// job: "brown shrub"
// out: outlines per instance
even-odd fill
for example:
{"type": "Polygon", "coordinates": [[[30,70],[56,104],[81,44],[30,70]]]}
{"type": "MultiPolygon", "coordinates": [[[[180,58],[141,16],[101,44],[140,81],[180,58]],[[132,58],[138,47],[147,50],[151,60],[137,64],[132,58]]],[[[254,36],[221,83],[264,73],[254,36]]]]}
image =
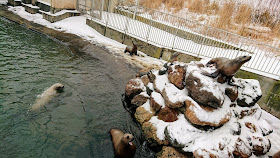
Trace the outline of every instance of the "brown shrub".
{"type": "Polygon", "coordinates": [[[154,1],[148,0],[142,0],[141,2],[140,0],[140,5],[141,5],[148,8],[157,9],[160,7],[163,2],[163,0],[152,0],[154,1]]]}
{"type": "Polygon", "coordinates": [[[163,4],[164,3],[166,7],[170,9],[170,8],[174,8],[175,10],[174,11],[176,12],[180,10],[184,7],[185,0],[163,0],[163,4]]]}
{"type": "Polygon", "coordinates": [[[233,1],[228,1],[230,2],[226,2],[222,7],[218,14],[219,16],[219,17],[216,23],[212,24],[216,27],[219,28],[224,29],[228,28],[231,23],[231,21],[234,10],[235,5],[233,1]]]}
{"type": "Polygon", "coordinates": [[[143,0],[140,2],[140,6],[141,5],[148,8],[157,9],[162,5],[160,4],[164,4],[169,10],[172,8],[174,8],[175,13],[176,12],[180,10],[184,7],[185,0],[143,0]]]}
{"type": "Polygon", "coordinates": [[[211,4],[211,6],[210,4],[207,12],[211,14],[217,14],[219,12],[220,8],[218,3],[214,0],[211,4]]]}
{"type": "Polygon", "coordinates": [[[242,4],[239,8],[237,13],[234,17],[234,21],[239,24],[245,24],[250,22],[252,13],[252,9],[249,5],[245,4],[242,4]]]}
{"type": "Polygon", "coordinates": [[[210,1],[208,0],[189,0],[187,7],[188,8],[190,12],[200,13],[202,14],[206,13],[209,7],[210,3],[210,1]]]}

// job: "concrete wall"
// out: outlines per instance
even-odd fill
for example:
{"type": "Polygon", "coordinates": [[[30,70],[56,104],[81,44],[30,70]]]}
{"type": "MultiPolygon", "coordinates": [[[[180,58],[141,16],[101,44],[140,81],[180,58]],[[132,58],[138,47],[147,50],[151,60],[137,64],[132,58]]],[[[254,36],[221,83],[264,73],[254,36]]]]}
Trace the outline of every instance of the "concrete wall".
{"type": "MultiPolygon", "coordinates": [[[[87,19],[87,24],[92,27],[101,34],[107,37],[127,45],[132,45],[132,41],[138,46],[138,50],[142,51],[150,56],[157,58],[160,58],[167,61],[170,60],[171,57],[174,52],[174,51],[169,49],[163,48],[149,44],[144,41],[135,38],[125,34],[125,33],[112,29],[94,21],[87,19]]],[[[241,70],[239,70],[235,77],[239,78],[250,79],[255,79],[259,81],[261,86],[263,96],[262,97],[258,102],[258,103],[261,107],[275,116],[279,118],[280,118],[280,98],[279,100],[280,92],[280,81],[278,81],[262,76],[249,72],[241,70]],[[272,97],[271,94],[276,94],[277,96],[276,97],[272,95],[272,97]]],[[[178,61],[188,63],[191,61],[197,61],[201,59],[199,58],[181,53],[177,58],[178,61]]]]}
{"type": "Polygon", "coordinates": [[[76,9],[77,0],[49,0],[52,8],[61,9],[76,9]]]}

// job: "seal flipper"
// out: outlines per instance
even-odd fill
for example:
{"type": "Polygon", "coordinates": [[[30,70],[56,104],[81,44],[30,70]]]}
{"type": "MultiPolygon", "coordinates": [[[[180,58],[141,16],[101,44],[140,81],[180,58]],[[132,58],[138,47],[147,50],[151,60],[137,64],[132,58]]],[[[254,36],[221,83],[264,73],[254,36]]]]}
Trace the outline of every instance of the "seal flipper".
{"type": "Polygon", "coordinates": [[[219,74],[219,70],[214,71],[216,72],[210,74],[206,72],[203,72],[202,74],[209,77],[216,78],[219,74]]]}
{"type": "Polygon", "coordinates": [[[238,86],[240,85],[233,83],[236,81],[233,80],[233,76],[229,76],[228,78],[227,76],[228,84],[231,86],[236,86],[240,88],[242,86],[238,86]]]}

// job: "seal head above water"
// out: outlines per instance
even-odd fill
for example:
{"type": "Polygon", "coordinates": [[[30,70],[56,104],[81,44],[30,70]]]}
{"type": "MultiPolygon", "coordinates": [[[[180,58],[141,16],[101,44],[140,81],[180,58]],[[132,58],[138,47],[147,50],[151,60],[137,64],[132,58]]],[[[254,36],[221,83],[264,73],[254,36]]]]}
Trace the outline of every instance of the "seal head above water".
{"type": "Polygon", "coordinates": [[[132,134],[126,133],[124,134],[121,130],[117,129],[111,129],[110,132],[112,138],[115,154],[116,157],[119,158],[133,158],[135,154],[136,151],[136,147],[132,141],[134,140],[134,138],[132,134]]]}
{"type": "Polygon", "coordinates": [[[65,86],[59,83],[57,83],[53,85],[47,89],[40,95],[38,97],[33,105],[32,104],[31,110],[34,111],[39,109],[44,106],[55,96],[59,93],[63,92],[64,87],[65,86]]]}

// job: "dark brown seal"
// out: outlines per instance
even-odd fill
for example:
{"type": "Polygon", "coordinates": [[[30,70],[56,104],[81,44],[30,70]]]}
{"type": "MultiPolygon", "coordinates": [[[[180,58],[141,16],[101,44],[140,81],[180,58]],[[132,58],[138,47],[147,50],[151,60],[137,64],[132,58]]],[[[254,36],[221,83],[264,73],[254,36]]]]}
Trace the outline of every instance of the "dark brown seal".
{"type": "Polygon", "coordinates": [[[207,66],[214,64],[217,69],[214,73],[210,74],[204,73],[203,74],[210,77],[215,78],[219,75],[220,75],[218,81],[218,82],[223,83],[225,82],[223,81],[228,81],[228,84],[233,86],[237,86],[236,85],[232,83],[232,78],[235,74],[245,62],[248,62],[251,58],[251,56],[240,56],[234,59],[230,59],[222,57],[214,58],[209,61],[206,65],[207,66]]]}
{"type": "Polygon", "coordinates": [[[131,56],[133,55],[137,55],[137,47],[132,41],[133,47],[129,46],[127,46],[124,52],[124,53],[129,52],[131,56]]]}
{"type": "Polygon", "coordinates": [[[273,158],[280,158],[280,151],[279,151],[273,155],[273,158]]]}
{"type": "Polygon", "coordinates": [[[132,142],[134,138],[132,134],[126,133],[124,134],[121,130],[117,129],[111,129],[110,132],[112,138],[115,154],[116,157],[119,158],[133,158],[135,154],[136,150],[136,147],[132,142]]]}

